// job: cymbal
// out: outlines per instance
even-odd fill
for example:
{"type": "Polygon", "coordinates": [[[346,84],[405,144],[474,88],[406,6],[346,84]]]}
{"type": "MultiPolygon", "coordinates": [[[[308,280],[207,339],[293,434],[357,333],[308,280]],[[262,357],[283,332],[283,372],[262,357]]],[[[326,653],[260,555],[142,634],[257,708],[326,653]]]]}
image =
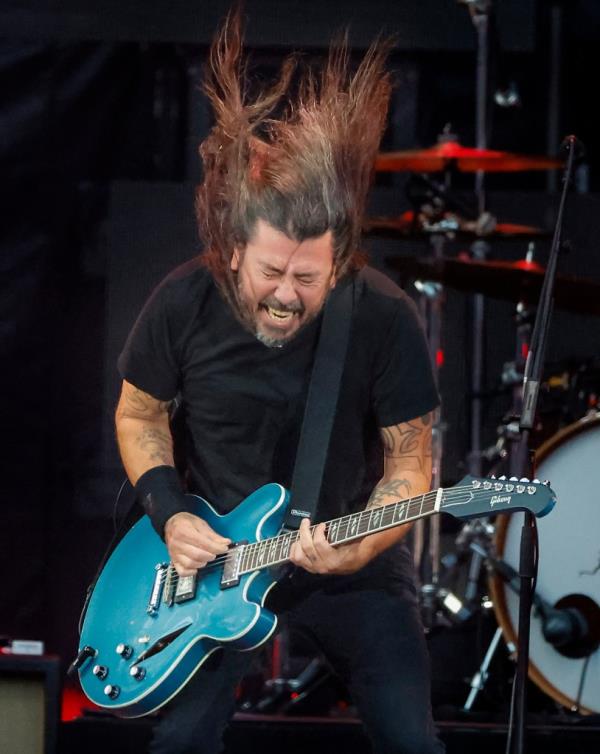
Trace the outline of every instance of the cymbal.
{"type": "MultiPolygon", "coordinates": [[[[456,258],[445,258],[433,260],[425,260],[415,257],[388,257],[386,260],[391,267],[410,277],[438,281],[458,290],[473,293],[481,293],[491,297],[534,304],[538,302],[546,268],[536,262],[524,260],[512,261],[478,261],[456,258]]],[[[600,282],[577,277],[558,274],[556,278],[555,303],[559,308],[575,313],[600,316],[600,282]]]]}
{"type": "Polygon", "coordinates": [[[390,238],[410,238],[440,234],[454,237],[479,238],[486,238],[491,237],[509,239],[538,238],[548,235],[544,229],[538,227],[512,223],[498,223],[492,215],[485,213],[477,220],[468,220],[455,213],[445,212],[432,218],[423,213],[416,213],[412,210],[408,210],[396,217],[378,217],[368,218],[365,224],[365,231],[366,235],[382,236],[390,238]]]}
{"type": "Polygon", "coordinates": [[[426,173],[443,171],[454,167],[463,172],[474,172],[480,170],[487,172],[513,172],[555,169],[562,166],[562,161],[545,156],[532,156],[494,150],[464,147],[458,141],[448,140],[428,148],[382,153],[377,156],[374,169],[381,172],[391,172],[406,171],[426,173]]]}

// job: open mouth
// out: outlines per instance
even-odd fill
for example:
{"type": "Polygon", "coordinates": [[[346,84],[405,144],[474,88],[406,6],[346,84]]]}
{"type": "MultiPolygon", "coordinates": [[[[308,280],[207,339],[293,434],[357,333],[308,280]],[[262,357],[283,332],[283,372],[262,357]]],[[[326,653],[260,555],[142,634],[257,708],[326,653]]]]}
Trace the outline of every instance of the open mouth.
{"type": "Polygon", "coordinates": [[[261,309],[265,311],[269,320],[279,326],[291,323],[294,318],[300,315],[300,312],[286,309],[282,309],[265,304],[261,305],[261,309]]]}

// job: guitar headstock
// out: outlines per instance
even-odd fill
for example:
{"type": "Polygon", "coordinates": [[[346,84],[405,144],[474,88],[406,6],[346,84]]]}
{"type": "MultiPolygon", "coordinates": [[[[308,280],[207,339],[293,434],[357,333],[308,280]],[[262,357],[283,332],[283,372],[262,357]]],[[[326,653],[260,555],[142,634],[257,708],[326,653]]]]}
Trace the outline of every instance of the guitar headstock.
{"type": "Polygon", "coordinates": [[[466,518],[493,515],[497,513],[519,510],[529,511],[537,517],[546,516],[552,509],[556,501],[556,496],[546,481],[513,478],[477,477],[467,475],[455,486],[444,490],[439,510],[460,518],[466,518]]]}

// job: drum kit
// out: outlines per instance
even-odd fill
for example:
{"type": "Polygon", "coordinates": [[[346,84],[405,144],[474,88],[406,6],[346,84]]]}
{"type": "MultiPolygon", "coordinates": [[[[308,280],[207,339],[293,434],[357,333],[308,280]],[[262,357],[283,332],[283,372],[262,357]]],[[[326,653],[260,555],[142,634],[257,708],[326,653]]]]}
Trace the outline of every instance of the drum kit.
{"type": "MultiPolygon", "coordinates": [[[[529,676],[549,702],[582,714],[600,714],[600,499],[593,472],[600,457],[600,370],[589,364],[571,364],[551,370],[543,387],[552,405],[549,417],[544,417],[543,443],[535,453],[536,477],[550,479],[559,501],[553,513],[538,522],[540,549],[537,584],[531,627],[529,676]]],[[[489,212],[477,217],[459,211],[461,203],[445,188],[437,192],[434,177],[439,172],[548,170],[561,167],[561,160],[463,147],[454,139],[428,149],[379,154],[375,169],[383,171],[419,171],[419,179],[436,201],[424,202],[394,218],[374,217],[367,221],[364,235],[403,241],[429,240],[433,249],[432,256],[391,256],[385,260],[405,281],[412,280],[419,294],[433,364],[441,347],[441,327],[444,287],[475,295],[511,300],[517,304],[516,355],[511,374],[502,374],[502,382],[513,388],[513,409],[519,411],[520,384],[531,327],[526,308],[537,303],[545,271],[529,251],[521,261],[504,261],[443,254],[448,239],[490,243],[499,238],[530,244],[549,235],[542,227],[496,221],[489,212]]],[[[519,596],[517,575],[522,514],[470,521],[462,527],[442,558],[439,516],[415,524],[412,534],[413,557],[420,582],[421,607],[426,630],[434,635],[488,616],[493,607],[494,633],[482,662],[465,691],[464,712],[471,711],[491,675],[492,660],[503,640],[513,660],[517,639],[519,596]]],[[[277,638],[267,673],[266,694],[241,709],[291,714],[327,683],[328,671],[317,656],[293,672],[289,639],[285,631],[277,638]]],[[[600,283],[565,275],[556,276],[556,306],[575,313],[600,316],[600,283]]],[[[477,462],[487,464],[484,474],[512,474],[510,462],[514,428],[508,420],[498,428],[498,441],[491,451],[478,452],[477,462]]],[[[439,411],[434,428],[432,486],[440,486],[443,422],[439,411]]]]}
{"type": "MultiPolygon", "coordinates": [[[[548,698],[568,709],[583,713],[600,713],[600,500],[592,472],[600,456],[600,385],[597,380],[582,387],[575,377],[589,370],[583,364],[548,375],[544,392],[572,405],[542,431],[547,438],[535,453],[536,477],[550,479],[560,501],[551,515],[538,522],[540,550],[536,594],[532,615],[529,676],[548,698]]],[[[461,212],[462,205],[448,190],[449,180],[438,183],[435,175],[459,172],[509,172],[556,169],[563,164],[558,160],[462,146],[456,139],[443,135],[439,144],[425,149],[379,154],[376,170],[417,172],[420,191],[414,192],[414,176],[409,182],[408,194],[414,207],[396,217],[373,217],[366,222],[365,235],[405,241],[429,240],[433,250],[430,256],[391,256],[385,260],[404,280],[412,279],[420,295],[434,366],[440,349],[441,293],[444,286],[470,294],[512,300],[517,306],[517,350],[512,377],[502,374],[502,381],[513,387],[513,413],[519,414],[523,365],[530,333],[526,309],[537,302],[546,269],[532,258],[533,243],[549,235],[540,227],[496,221],[488,211],[478,214],[461,212]],[[497,238],[529,244],[525,258],[515,261],[493,260],[463,253],[454,257],[443,254],[447,240],[493,243],[497,238]],[[421,203],[413,201],[416,192],[421,203]]],[[[430,629],[470,619],[484,605],[493,607],[497,628],[484,660],[473,679],[464,710],[470,710],[488,677],[491,660],[503,637],[510,652],[516,643],[519,595],[517,576],[521,514],[471,522],[462,527],[453,545],[456,551],[441,557],[439,527],[423,531],[429,524],[420,522],[414,537],[414,560],[422,580],[421,591],[426,626],[430,629]],[[462,584],[462,599],[444,586],[450,582],[462,584]]],[[[554,304],[568,312],[600,316],[600,283],[572,276],[557,275],[554,304]]],[[[474,474],[487,459],[486,474],[511,474],[511,423],[507,420],[498,429],[499,439],[492,453],[479,451],[474,474]]],[[[434,486],[440,485],[443,423],[438,415],[434,435],[434,486]]]]}

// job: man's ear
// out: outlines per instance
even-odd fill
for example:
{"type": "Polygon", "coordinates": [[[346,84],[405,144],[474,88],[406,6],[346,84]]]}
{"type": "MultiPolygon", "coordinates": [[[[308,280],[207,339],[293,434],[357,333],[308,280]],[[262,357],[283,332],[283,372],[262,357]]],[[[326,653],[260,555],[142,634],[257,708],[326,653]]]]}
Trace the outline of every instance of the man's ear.
{"type": "Polygon", "coordinates": [[[235,247],[232,255],[230,263],[230,267],[232,271],[237,272],[239,268],[240,250],[236,247],[235,247]]]}

